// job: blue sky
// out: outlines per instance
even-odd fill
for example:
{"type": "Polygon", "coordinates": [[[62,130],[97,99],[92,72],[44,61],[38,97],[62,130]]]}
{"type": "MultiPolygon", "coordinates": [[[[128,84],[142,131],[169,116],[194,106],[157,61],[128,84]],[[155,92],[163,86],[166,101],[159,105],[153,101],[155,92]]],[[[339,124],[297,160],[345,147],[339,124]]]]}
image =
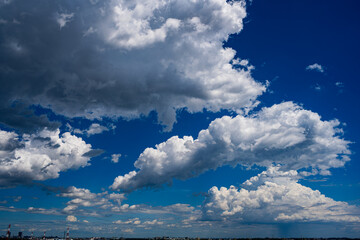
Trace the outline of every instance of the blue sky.
{"type": "Polygon", "coordinates": [[[214,0],[190,1],[51,1],[2,1],[0,5],[0,227],[5,236],[8,224],[12,224],[12,234],[22,231],[26,235],[62,235],[69,225],[71,236],[108,236],[141,237],[166,236],[216,237],[359,237],[360,205],[359,120],[358,76],[360,47],[358,1],[275,1],[255,0],[250,2],[214,0]]]}

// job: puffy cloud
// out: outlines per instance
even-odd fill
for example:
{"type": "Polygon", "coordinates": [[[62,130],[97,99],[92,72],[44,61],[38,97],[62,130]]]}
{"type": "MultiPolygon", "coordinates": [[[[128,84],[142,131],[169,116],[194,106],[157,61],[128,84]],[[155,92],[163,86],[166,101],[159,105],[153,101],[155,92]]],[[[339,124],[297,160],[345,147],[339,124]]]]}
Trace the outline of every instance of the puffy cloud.
{"type": "Polygon", "coordinates": [[[317,71],[323,73],[325,70],[323,66],[317,63],[313,63],[315,64],[312,64],[306,67],[306,70],[313,71],[317,71]]]}
{"type": "Polygon", "coordinates": [[[118,224],[131,224],[138,225],[142,222],[138,219],[140,218],[132,218],[134,219],[129,219],[125,221],[119,220],[113,222],[113,223],[118,224]]]}
{"type": "Polygon", "coordinates": [[[268,108],[264,108],[257,113],[246,117],[239,115],[235,117],[224,116],[211,122],[208,128],[199,132],[198,138],[194,140],[190,135],[180,138],[176,136],[172,137],[165,142],[159,144],[154,148],[145,149],[133,166],[140,170],[130,172],[115,179],[112,188],[130,191],[138,188],[156,186],[166,183],[171,183],[172,178],[185,179],[198,175],[205,171],[224,165],[234,166],[238,164],[249,166],[256,164],[260,166],[270,166],[274,163],[281,164],[283,170],[309,168],[324,175],[330,174],[329,169],[343,166],[349,159],[348,141],[340,138],[341,131],[338,127],[339,123],[337,120],[323,121],[318,114],[304,109],[291,102],[285,102],[268,108]]]}
{"type": "Polygon", "coordinates": [[[208,195],[202,207],[203,218],[209,220],[233,221],[252,222],[360,222],[360,210],[358,207],[349,205],[345,202],[335,201],[333,199],[326,197],[317,190],[313,190],[298,183],[297,181],[298,175],[296,171],[292,171],[284,172],[279,170],[279,167],[270,167],[269,169],[248,180],[243,184],[243,188],[239,189],[233,186],[229,188],[221,187],[220,189],[213,187],[209,190],[208,195]]]}
{"type": "Polygon", "coordinates": [[[155,219],[151,221],[145,221],[144,224],[147,225],[161,225],[164,223],[161,221],[157,221],[159,220],[155,219]]]}
{"type": "MultiPolygon", "coordinates": [[[[68,205],[61,211],[66,214],[94,216],[103,216],[115,213],[115,212],[120,213],[132,211],[136,211],[140,209],[136,204],[131,206],[127,204],[122,205],[122,201],[126,199],[125,194],[113,193],[106,192],[94,193],[88,189],[71,186],[66,189],[62,189],[61,193],[57,194],[58,197],[71,198],[66,204],[68,205]]],[[[150,208],[152,207],[146,206],[142,206],[142,208],[150,208]]]]}
{"type": "Polygon", "coordinates": [[[77,218],[75,217],[76,216],[70,215],[66,217],[66,221],[71,222],[77,222],[77,218]]]}
{"type": "MultiPolygon", "coordinates": [[[[7,22],[18,19],[21,24],[0,24],[0,75],[0,111],[10,111],[14,100],[20,101],[26,105],[37,104],[69,117],[86,117],[90,119],[104,117],[119,117],[132,118],[147,114],[152,111],[157,111],[159,121],[170,129],[176,118],[176,110],[185,108],[190,112],[201,112],[204,108],[215,112],[221,109],[227,109],[240,112],[251,108],[257,104],[256,98],[265,91],[265,86],[253,80],[249,69],[231,64],[236,52],[232,49],[223,47],[223,41],[227,40],[229,35],[239,33],[243,26],[242,22],[246,15],[244,1],[207,0],[195,1],[188,0],[164,1],[160,0],[114,1],[97,2],[95,5],[88,1],[40,1],[31,4],[26,1],[14,1],[0,8],[2,19],[7,22]],[[10,47],[9,43],[16,43],[16,49],[10,47]]],[[[9,126],[14,123],[13,118],[4,120],[0,120],[9,126]]],[[[14,118],[22,113],[16,111],[14,118]]]]}
{"type": "Polygon", "coordinates": [[[105,131],[109,131],[109,128],[108,128],[97,123],[92,123],[94,124],[91,124],[89,128],[86,132],[88,136],[95,135],[95,134],[99,134],[105,131]]]}
{"type": "Polygon", "coordinates": [[[120,162],[119,161],[120,156],[121,158],[121,154],[112,154],[111,157],[111,162],[116,163],[120,162]]]}
{"type": "Polygon", "coordinates": [[[93,193],[89,190],[84,188],[77,188],[73,186],[68,188],[61,193],[56,196],[70,198],[71,200],[67,202],[67,206],[63,210],[69,213],[74,213],[75,211],[80,212],[85,211],[81,208],[96,207],[103,209],[106,209],[114,206],[114,204],[108,200],[115,200],[120,206],[121,200],[125,199],[124,194],[108,194],[107,192],[99,193],[93,193]]]}
{"type": "Polygon", "coordinates": [[[96,198],[97,196],[97,194],[92,193],[87,189],[81,188],[77,188],[73,186],[72,186],[68,188],[62,193],[58,195],[62,197],[74,198],[78,198],[87,200],[91,200],[96,198]]]}
{"type": "Polygon", "coordinates": [[[176,204],[175,204],[163,207],[163,210],[168,211],[170,213],[179,213],[177,214],[185,213],[189,213],[193,212],[195,208],[189,205],[190,204],[184,204],[178,203],[176,204]]]}
{"type": "Polygon", "coordinates": [[[53,131],[45,129],[32,134],[25,134],[19,135],[14,132],[0,130],[0,185],[9,187],[18,184],[22,184],[29,183],[34,180],[43,180],[57,178],[60,172],[72,169],[76,169],[87,166],[90,158],[87,154],[92,151],[90,144],[86,144],[82,139],[67,132],[60,134],[59,129],[53,131]]]}

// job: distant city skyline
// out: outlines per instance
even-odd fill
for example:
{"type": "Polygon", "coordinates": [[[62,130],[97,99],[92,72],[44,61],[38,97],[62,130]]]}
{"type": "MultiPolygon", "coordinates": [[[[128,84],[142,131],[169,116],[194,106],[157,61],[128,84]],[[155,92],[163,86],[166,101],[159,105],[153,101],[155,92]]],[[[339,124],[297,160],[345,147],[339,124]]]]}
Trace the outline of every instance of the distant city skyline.
{"type": "Polygon", "coordinates": [[[298,1],[276,0],[231,1],[221,0],[83,0],[26,1],[14,0],[0,0],[0,230],[5,237],[9,223],[13,234],[60,236],[69,227],[71,237],[135,237],[263,238],[360,237],[360,138],[359,58],[360,54],[360,2],[353,0],[341,1],[310,0],[298,1]]]}

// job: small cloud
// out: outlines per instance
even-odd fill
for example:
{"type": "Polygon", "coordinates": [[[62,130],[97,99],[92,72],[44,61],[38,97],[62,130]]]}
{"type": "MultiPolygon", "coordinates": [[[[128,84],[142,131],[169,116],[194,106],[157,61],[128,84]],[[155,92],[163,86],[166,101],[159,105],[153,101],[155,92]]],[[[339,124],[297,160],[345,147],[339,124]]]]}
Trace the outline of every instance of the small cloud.
{"type": "Polygon", "coordinates": [[[22,198],[23,197],[19,196],[13,199],[15,200],[12,201],[16,202],[19,202],[22,198]]]}
{"type": "Polygon", "coordinates": [[[317,71],[323,73],[325,71],[323,66],[317,63],[315,63],[306,67],[306,70],[311,71],[317,71]]]}
{"type": "Polygon", "coordinates": [[[127,229],[124,229],[123,232],[128,233],[133,233],[134,231],[134,229],[129,229],[131,228],[127,229]]]}
{"type": "Polygon", "coordinates": [[[67,215],[66,221],[71,222],[77,222],[77,218],[75,216],[71,215],[69,215],[68,217],[67,215]]]}
{"type": "Polygon", "coordinates": [[[344,83],[342,82],[336,82],[335,85],[340,88],[344,87],[344,83]]]}
{"type": "Polygon", "coordinates": [[[321,91],[322,88],[321,87],[319,84],[316,84],[316,86],[314,86],[314,89],[317,91],[321,91]]]}
{"type": "Polygon", "coordinates": [[[114,163],[118,163],[119,159],[121,156],[121,154],[112,154],[111,157],[111,161],[114,163]]]}
{"type": "Polygon", "coordinates": [[[56,20],[60,27],[61,30],[67,23],[71,21],[74,15],[74,13],[67,14],[65,13],[60,13],[62,14],[57,14],[57,16],[56,20]]]}
{"type": "Polygon", "coordinates": [[[101,149],[93,149],[83,154],[82,156],[86,157],[90,157],[90,158],[98,156],[104,153],[105,151],[101,149]]]}
{"type": "Polygon", "coordinates": [[[85,220],[82,221],[85,223],[89,223],[89,221],[85,220]]]}
{"type": "Polygon", "coordinates": [[[109,131],[109,128],[108,128],[97,123],[93,123],[93,125],[92,123],[88,130],[86,130],[87,135],[89,136],[97,134],[101,134],[102,132],[109,131]]]}
{"type": "Polygon", "coordinates": [[[144,224],[147,225],[161,225],[164,223],[161,221],[159,221],[155,219],[152,221],[145,221],[144,224]]]}
{"type": "Polygon", "coordinates": [[[89,29],[84,32],[83,36],[85,37],[96,32],[96,30],[92,27],[89,28],[89,29]]]}

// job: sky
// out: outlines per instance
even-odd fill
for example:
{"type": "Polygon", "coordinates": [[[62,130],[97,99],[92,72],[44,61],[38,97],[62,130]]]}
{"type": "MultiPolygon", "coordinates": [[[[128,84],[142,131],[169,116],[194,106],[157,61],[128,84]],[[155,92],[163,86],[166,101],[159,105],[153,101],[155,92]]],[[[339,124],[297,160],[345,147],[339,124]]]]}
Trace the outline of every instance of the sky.
{"type": "Polygon", "coordinates": [[[18,233],[61,237],[69,226],[70,236],[141,237],[168,236],[247,238],[252,237],[358,237],[360,233],[360,145],[359,82],[360,2],[353,0],[340,1],[311,0],[297,1],[273,0],[234,1],[218,0],[112,0],[107,1],[39,0],[30,1],[0,0],[0,235],[5,235],[10,223],[13,236],[18,233]]]}

